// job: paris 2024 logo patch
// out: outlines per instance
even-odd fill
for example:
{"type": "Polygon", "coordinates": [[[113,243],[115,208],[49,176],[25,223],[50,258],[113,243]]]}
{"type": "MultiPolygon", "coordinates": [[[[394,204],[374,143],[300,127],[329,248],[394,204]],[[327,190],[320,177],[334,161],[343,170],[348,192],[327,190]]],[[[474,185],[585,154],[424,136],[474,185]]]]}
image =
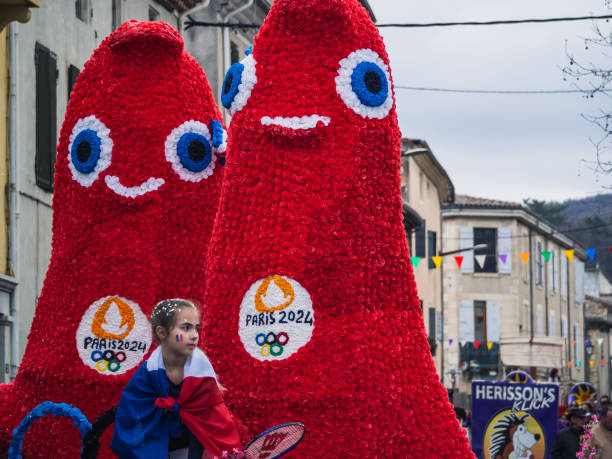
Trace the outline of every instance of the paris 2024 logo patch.
{"type": "Polygon", "coordinates": [[[546,450],[545,436],[538,420],[526,411],[514,411],[510,409],[504,409],[495,415],[488,424],[484,437],[483,451],[485,459],[544,459],[546,450]]]}
{"type": "Polygon", "coordinates": [[[122,374],[140,364],[151,346],[151,329],[149,321],[136,303],[125,298],[117,296],[108,296],[100,299],[91,304],[84,314],[77,330],[76,341],[78,352],[84,364],[104,375],[117,375],[122,374]]]}
{"type": "Polygon", "coordinates": [[[239,326],[239,335],[246,351],[254,358],[261,361],[282,360],[289,357],[310,341],[313,332],[315,318],[310,295],[296,280],[280,275],[272,275],[254,282],[244,296],[240,307],[239,326]]]}

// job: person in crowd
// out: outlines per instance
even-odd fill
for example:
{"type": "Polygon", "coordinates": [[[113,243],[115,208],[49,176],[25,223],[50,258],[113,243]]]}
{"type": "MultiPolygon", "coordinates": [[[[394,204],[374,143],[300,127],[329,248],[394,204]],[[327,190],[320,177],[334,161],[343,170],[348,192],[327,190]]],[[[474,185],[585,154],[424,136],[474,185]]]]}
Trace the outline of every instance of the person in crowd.
{"type": "Polygon", "coordinates": [[[559,405],[558,410],[557,431],[558,432],[563,429],[567,427],[569,425],[567,417],[567,406],[565,405],[559,405]]]}
{"type": "Polygon", "coordinates": [[[597,459],[612,459],[612,407],[604,406],[601,410],[599,417],[599,423],[593,426],[591,438],[589,441],[590,450],[588,458],[597,459]],[[596,453],[591,457],[591,452],[596,453]]]}
{"type": "Polygon", "coordinates": [[[588,417],[588,413],[582,408],[571,408],[568,412],[568,418],[570,425],[558,432],[553,444],[551,451],[551,459],[576,459],[576,453],[580,451],[580,437],[584,430],[584,426],[588,417]]]}
{"type": "Polygon", "coordinates": [[[162,457],[193,459],[210,458],[221,455],[222,451],[237,452],[241,449],[238,431],[223,400],[215,372],[204,352],[197,347],[200,327],[200,313],[193,302],[182,299],[163,300],[154,307],[151,317],[153,334],[159,345],[144,364],[137,371],[124,389],[117,409],[114,432],[111,447],[120,459],[142,459],[154,457],[162,457]]]}

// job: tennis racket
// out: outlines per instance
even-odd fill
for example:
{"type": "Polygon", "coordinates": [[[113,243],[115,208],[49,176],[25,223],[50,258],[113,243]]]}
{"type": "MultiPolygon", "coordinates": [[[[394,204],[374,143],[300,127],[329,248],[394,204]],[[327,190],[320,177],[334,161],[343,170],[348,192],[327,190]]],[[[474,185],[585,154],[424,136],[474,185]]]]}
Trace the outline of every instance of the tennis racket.
{"type": "Polygon", "coordinates": [[[248,443],[244,450],[246,459],[275,459],[285,454],[296,446],[303,438],[306,430],[304,424],[297,422],[290,422],[273,427],[259,434],[248,443]]]}

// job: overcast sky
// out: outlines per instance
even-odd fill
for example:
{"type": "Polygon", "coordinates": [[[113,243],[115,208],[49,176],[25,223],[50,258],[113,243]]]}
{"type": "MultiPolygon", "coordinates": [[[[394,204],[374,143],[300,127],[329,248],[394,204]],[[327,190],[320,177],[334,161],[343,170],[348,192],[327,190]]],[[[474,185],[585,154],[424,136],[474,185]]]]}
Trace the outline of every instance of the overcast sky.
{"type": "MultiPolygon", "coordinates": [[[[595,150],[588,139],[600,137],[600,130],[581,118],[581,113],[595,113],[601,108],[612,108],[612,103],[607,96],[586,100],[579,94],[533,95],[492,95],[421,92],[396,88],[399,121],[403,136],[426,140],[453,182],[457,193],[496,199],[519,201],[527,197],[550,200],[585,197],[604,192],[602,185],[612,185],[612,176],[597,176],[590,168],[595,158],[595,150]]],[[[581,37],[592,36],[592,21],[560,22],[562,23],[422,28],[380,28],[390,57],[392,75],[396,86],[499,90],[539,90],[574,89],[570,82],[564,82],[561,68],[568,63],[565,47],[582,56],[586,52],[581,37]]],[[[379,23],[413,23],[561,17],[610,14],[603,0],[515,0],[508,2],[497,0],[436,0],[429,2],[410,0],[369,0],[379,23]]],[[[609,31],[612,24],[600,21],[602,27],[609,31]]]]}

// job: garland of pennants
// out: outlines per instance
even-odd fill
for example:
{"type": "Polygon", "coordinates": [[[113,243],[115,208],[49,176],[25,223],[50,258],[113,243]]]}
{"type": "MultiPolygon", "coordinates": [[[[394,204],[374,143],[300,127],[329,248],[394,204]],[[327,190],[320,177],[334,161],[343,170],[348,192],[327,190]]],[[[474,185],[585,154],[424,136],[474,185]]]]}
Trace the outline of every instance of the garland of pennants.
{"type": "MultiPolygon", "coordinates": [[[[492,255],[480,254],[482,255],[475,255],[474,257],[480,268],[483,268],[487,257],[492,255]]],[[[597,251],[597,248],[586,248],[585,250],[589,258],[594,262],[597,251]]],[[[432,256],[431,259],[435,265],[436,269],[440,268],[442,260],[442,256],[432,256]]],[[[425,257],[410,256],[413,268],[417,268],[421,259],[425,257]]],[[[530,256],[530,252],[520,253],[518,254],[526,266],[530,256]]],[[[569,260],[573,262],[574,253],[574,249],[569,249],[563,251],[569,260]]],[[[551,251],[542,251],[541,254],[545,261],[549,262],[551,258],[551,251]]],[[[460,269],[464,258],[463,256],[455,256],[454,259],[459,269],[460,269]]],[[[508,254],[498,254],[497,256],[504,265],[506,265],[508,254]]],[[[612,254],[612,245],[607,248],[612,254]]]]}

